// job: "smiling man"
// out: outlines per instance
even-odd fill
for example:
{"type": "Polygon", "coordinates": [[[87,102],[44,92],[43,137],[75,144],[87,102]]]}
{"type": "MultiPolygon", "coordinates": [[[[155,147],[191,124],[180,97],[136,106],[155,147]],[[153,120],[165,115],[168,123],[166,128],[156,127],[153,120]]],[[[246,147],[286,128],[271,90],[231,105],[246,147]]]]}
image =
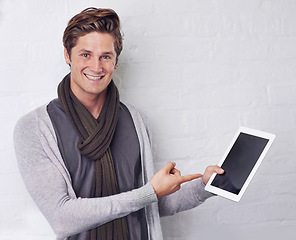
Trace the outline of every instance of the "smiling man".
{"type": "Polygon", "coordinates": [[[102,108],[107,91],[107,87],[112,79],[113,73],[117,66],[116,60],[116,54],[114,44],[114,37],[108,33],[103,33],[94,31],[81,37],[77,41],[76,45],[71,50],[70,54],[65,47],[64,53],[66,61],[71,67],[71,90],[78,99],[92,114],[96,119],[99,115],[101,107],[102,108]]]}
{"type": "Polygon", "coordinates": [[[224,173],[218,166],[209,166],[203,175],[195,174],[182,176],[173,162],[169,162],[154,175],[150,135],[145,117],[133,107],[120,102],[119,93],[112,79],[122,48],[122,39],[119,19],[114,10],[89,8],[74,16],[69,22],[63,37],[65,60],[72,70],[58,85],[58,98],[26,115],[18,121],[14,133],[15,149],[21,173],[30,194],[51,225],[58,239],[83,240],[87,239],[96,240],[143,240],[147,239],[161,240],[162,236],[159,217],[170,215],[196,207],[212,195],[203,189],[213,172],[224,173]],[[181,184],[186,182],[184,186],[180,189],[181,184]]]}

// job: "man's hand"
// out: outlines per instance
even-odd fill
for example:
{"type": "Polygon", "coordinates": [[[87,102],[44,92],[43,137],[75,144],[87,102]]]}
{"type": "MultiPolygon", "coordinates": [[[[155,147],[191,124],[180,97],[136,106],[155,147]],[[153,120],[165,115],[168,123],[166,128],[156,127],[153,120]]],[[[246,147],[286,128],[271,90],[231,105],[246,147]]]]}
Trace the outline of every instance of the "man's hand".
{"type": "Polygon", "coordinates": [[[215,172],[218,174],[223,174],[224,172],[224,170],[220,167],[216,165],[212,166],[208,166],[205,171],[202,177],[202,179],[205,185],[207,184],[212,174],[215,172]]]}
{"type": "Polygon", "coordinates": [[[193,174],[182,176],[179,170],[175,168],[176,164],[177,163],[171,162],[169,162],[153,176],[150,181],[158,198],[168,195],[175,192],[180,189],[182,183],[193,180],[194,179],[202,177],[204,184],[207,184],[212,174],[215,172],[218,174],[223,174],[224,170],[218,166],[216,165],[207,167],[203,175],[201,174],[193,174]]]}
{"type": "Polygon", "coordinates": [[[202,177],[202,174],[193,174],[181,176],[181,174],[179,170],[175,168],[176,164],[177,163],[171,162],[169,162],[153,176],[150,181],[158,198],[168,195],[175,192],[180,189],[181,184],[194,179],[202,177]]]}

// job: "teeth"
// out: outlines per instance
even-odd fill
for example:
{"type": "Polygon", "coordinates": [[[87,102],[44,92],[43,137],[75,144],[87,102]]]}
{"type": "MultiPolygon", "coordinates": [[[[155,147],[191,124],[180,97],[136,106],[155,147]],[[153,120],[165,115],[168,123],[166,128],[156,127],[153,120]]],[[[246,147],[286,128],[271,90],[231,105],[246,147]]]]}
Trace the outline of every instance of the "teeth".
{"type": "Polygon", "coordinates": [[[97,77],[92,76],[85,74],[86,77],[92,80],[101,80],[99,79],[103,78],[103,76],[97,77]]]}

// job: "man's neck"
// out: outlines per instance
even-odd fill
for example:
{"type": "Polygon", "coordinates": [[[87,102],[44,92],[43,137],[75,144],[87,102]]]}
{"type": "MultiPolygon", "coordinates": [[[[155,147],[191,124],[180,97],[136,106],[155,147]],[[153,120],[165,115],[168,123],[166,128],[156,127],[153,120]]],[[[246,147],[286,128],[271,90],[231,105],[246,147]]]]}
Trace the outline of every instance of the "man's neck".
{"type": "Polygon", "coordinates": [[[84,105],[93,116],[96,120],[98,118],[102,109],[103,105],[104,104],[107,92],[107,90],[106,88],[103,92],[97,95],[93,94],[95,95],[86,94],[86,96],[80,97],[76,96],[80,102],[84,105]]]}

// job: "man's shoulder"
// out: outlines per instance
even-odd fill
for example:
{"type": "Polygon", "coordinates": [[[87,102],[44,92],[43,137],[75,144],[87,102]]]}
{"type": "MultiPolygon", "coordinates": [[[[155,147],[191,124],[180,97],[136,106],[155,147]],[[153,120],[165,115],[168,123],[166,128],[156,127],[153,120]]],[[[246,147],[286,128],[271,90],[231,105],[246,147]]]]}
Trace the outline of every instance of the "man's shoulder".
{"type": "Polygon", "coordinates": [[[43,117],[46,113],[46,106],[48,105],[43,105],[27,113],[21,117],[19,119],[17,123],[18,124],[35,124],[38,119],[43,117]]]}
{"type": "Polygon", "coordinates": [[[29,134],[30,133],[28,132],[37,134],[39,131],[41,126],[48,125],[50,124],[50,121],[49,116],[47,112],[47,108],[48,104],[44,104],[44,105],[38,107],[19,118],[15,126],[14,131],[16,133],[23,135],[29,134]]]}
{"type": "Polygon", "coordinates": [[[145,123],[147,122],[147,118],[145,114],[144,115],[143,111],[139,110],[139,108],[135,107],[135,106],[128,103],[123,103],[121,102],[129,111],[132,116],[132,118],[135,120],[133,121],[137,120],[141,120],[145,122],[145,123]]]}

